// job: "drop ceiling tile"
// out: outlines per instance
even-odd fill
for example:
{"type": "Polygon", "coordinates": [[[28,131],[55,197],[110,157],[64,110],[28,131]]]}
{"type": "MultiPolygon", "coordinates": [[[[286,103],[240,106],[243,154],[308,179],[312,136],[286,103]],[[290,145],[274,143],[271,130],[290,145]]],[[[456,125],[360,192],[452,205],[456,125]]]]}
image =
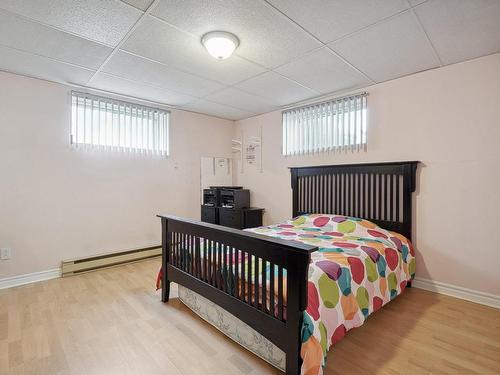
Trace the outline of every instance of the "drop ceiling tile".
{"type": "Polygon", "coordinates": [[[425,35],[411,11],[409,11],[366,29],[339,41],[329,44],[329,46],[355,66],[377,82],[380,82],[440,66],[425,35]]]}
{"type": "Polygon", "coordinates": [[[114,46],[118,43],[141,16],[143,12],[119,1],[88,0],[84,1],[74,0],[2,0],[0,4],[0,8],[10,11],[74,34],[99,42],[114,46]]]}
{"type": "Polygon", "coordinates": [[[85,67],[96,69],[101,65],[112,50],[111,48],[55,29],[13,14],[0,10],[0,44],[5,46],[48,57],[57,59],[85,67]]]}
{"type": "Polygon", "coordinates": [[[411,6],[413,7],[425,2],[429,0],[409,0],[411,6]]]}
{"type": "Polygon", "coordinates": [[[153,2],[153,0],[120,0],[126,3],[144,11],[148,9],[148,8],[153,2]]]}
{"type": "Polygon", "coordinates": [[[337,91],[353,87],[358,87],[361,85],[366,85],[371,82],[361,74],[344,62],[331,51],[325,47],[308,54],[275,70],[279,73],[323,94],[337,91]]]}
{"type": "Polygon", "coordinates": [[[222,0],[218,1],[180,0],[162,1],[153,11],[153,14],[182,29],[195,34],[199,39],[204,33],[215,30],[224,30],[234,33],[240,40],[240,45],[236,52],[240,56],[267,67],[272,68],[287,62],[300,55],[321,45],[318,41],[263,1],[222,0]]]}
{"type": "Polygon", "coordinates": [[[7,47],[0,46],[0,70],[6,71],[61,83],[71,83],[80,85],[84,85],[92,75],[94,71],[54,60],[7,47]]]}
{"type": "Polygon", "coordinates": [[[428,1],[414,9],[444,64],[449,64],[493,53],[500,51],[500,1],[496,0],[443,0],[439,1],[428,1]]]}
{"type": "Polygon", "coordinates": [[[231,87],[209,95],[205,99],[210,101],[236,108],[241,110],[258,114],[271,111],[276,108],[270,101],[264,98],[250,94],[231,87]]]}
{"type": "Polygon", "coordinates": [[[329,0],[269,0],[273,5],[302,26],[321,40],[326,43],[330,42],[397,13],[409,8],[407,0],[365,0],[361,1],[329,0]]]}
{"type": "Polygon", "coordinates": [[[265,69],[236,55],[224,60],[217,60],[210,56],[201,43],[199,38],[179,30],[153,17],[147,17],[134,32],[122,47],[125,50],[163,63],[184,71],[192,73],[202,77],[230,85],[249,78],[265,71],[265,69]]]}
{"type": "Polygon", "coordinates": [[[227,119],[233,120],[237,120],[250,117],[255,114],[252,113],[209,101],[201,99],[185,105],[181,108],[186,110],[200,113],[227,119]]]}
{"type": "Polygon", "coordinates": [[[159,63],[139,57],[123,51],[118,51],[103,68],[104,72],[111,73],[117,76],[157,86],[161,86],[174,91],[192,96],[199,97],[205,96],[224,87],[222,84],[179,71],[159,63]]]}
{"type": "Polygon", "coordinates": [[[281,106],[286,105],[313,97],[318,95],[318,93],[302,86],[276,73],[269,71],[258,76],[237,84],[235,87],[252,94],[266,98],[269,102],[276,106],[281,106]]]}
{"type": "Polygon", "coordinates": [[[95,88],[119,94],[123,94],[132,97],[149,100],[168,105],[174,106],[178,106],[186,104],[191,101],[195,100],[195,98],[190,96],[178,93],[161,88],[155,87],[124,79],[104,73],[98,73],[89,86],[95,88]]]}

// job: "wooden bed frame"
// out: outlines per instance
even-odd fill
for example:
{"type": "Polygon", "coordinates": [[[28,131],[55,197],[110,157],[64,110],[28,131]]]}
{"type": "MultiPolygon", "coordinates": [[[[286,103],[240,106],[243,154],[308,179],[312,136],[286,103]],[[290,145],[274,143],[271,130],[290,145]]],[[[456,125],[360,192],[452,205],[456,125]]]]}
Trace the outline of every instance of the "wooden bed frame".
{"type": "MultiPolygon", "coordinates": [[[[250,326],[286,353],[286,375],[296,375],[300,373],[301,360],[300,355],[303,312],[307,307],[307,293],[308,271],[311,255],[317,248],[309,245],[168,215],[161,215],[163,257],[162,302],[168,302],[171,282],[175,282],[188,288],[217,304],[250,326]],[[246,266],[233,261],[235,255],[248,257],[254,260],[246,266]],[[276,272],[266,272],[266,262],[271,268],[276,272]],[[284,302],[284,282],[286,282],[286,302],[284,302]],[[264,280],[259,284],[259,269],[264,280]],[[288,277],[283,277],[285,269],[288,277]],[[268,295],[271,301],[265,301],[268,295]]],[[[412,223],[412,194],[415,190],[417,161],[401,162],[335,165],[291,168],[291,179],[293,216],[309,213],[335,214],[365,218],[388,230],[396,231],[411,239],[412,223]]]]}

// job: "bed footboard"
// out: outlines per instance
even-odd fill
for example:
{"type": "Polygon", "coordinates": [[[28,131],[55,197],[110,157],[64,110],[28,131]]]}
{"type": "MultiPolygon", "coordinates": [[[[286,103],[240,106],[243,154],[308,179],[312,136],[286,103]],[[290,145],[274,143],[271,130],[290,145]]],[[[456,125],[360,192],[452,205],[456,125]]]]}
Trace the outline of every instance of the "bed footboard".
{"type": "Polygon", "coordinates": [[[286,373],[290,375],[299,375],[301,365],[300,352],[303,313],[307,306],[307,294],[308,270],[311,254],[318,248],[307,245],[188,219],[167,215],[160,215],[162,226],[163,265],[162,300],[168,302],[171,282],[175,282],[192,290],[217,304],[243,321],[272,342],[286,353],[286,373]]]}

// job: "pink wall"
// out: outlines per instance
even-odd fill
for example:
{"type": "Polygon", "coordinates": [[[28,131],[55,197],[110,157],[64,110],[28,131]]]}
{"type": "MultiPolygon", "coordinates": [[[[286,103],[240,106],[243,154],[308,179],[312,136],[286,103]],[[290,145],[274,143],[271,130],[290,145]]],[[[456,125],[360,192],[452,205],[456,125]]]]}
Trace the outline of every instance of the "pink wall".
{"type": "Polygon", "coordinates": [[[159,220],[154,216],[159,213],[171,213],[199,219],[200,185],[200,157],[212,155],[230,157],[233,121],[173,110],[171,116],[171,155],[168,159],[131,156],[126,154],[75,150],[69,144],[70,118],[70,88],[61,85],[0,72],[0,247],[12,247],[12,260],[0,261],[0,278],[57,268],[63,260],[106,252],[160,244],[159,220]]]}
{"type": "Polygon", "coordinates": [[[269,223],[287,219],[292,214],[288,166],[418,159],[424,163],[419,170],[418,190],[415,197],[415,242],[418,252],[418,276],[459,286],[500,295],[500,253],[495,236],[498,230],[500,143],[500,53],[490,56],[414,75],[369,87],[369,146],[367,152],[286,158],[281,155],[281,112],[275,112],[236,122],[233,130],[233,122],[182,111],[172,111],[172,156],[168,159],[140,158],[117,154],[75,151],[69,145],[69,88],[61,85],[0,72],[0,247],[12,247],[12,260],[0,262],[0,278],[56,268],[62,260],[110,251],[151,245],[159,242],[158,222],[154,215],[161,211],[195,218],[199,217],[200,156],[231,156],[231,138],[244,128],[246,136],[257,135],[261,126],[263,134],[263,174],[251,165],[234,176],[235,182],[252,189],[252,204],[266,208],[265,221],[269,223]]]}
{"type": "Polygon", "coordinates": [[[268,224],[289,218],[291,214],[291,195],[288,166],[403,160],[420,160],[422,164],[419,171],[418,186],[415,199],[414,242],[418,251],[417,276],[458,286],[500,295],[500,248],[496,236],[500,228],[500,195],[498,191],[500,184],[500,53],[490,56],[398,79],[366,88],[369,93],[368,136],[368,151],[359,153],[329,154],[301,157],[282,157],[281,152],[281,115],[279,111],[236,122],[235,132],[237,137],[244,128],[245,136],[257,135],[261,126],[263,134],[263,174],[252,166],[244,166],[244,172],[236,175],[235,182],[252,190],[252,205],[266,207],[265,219],[268,224]]]}

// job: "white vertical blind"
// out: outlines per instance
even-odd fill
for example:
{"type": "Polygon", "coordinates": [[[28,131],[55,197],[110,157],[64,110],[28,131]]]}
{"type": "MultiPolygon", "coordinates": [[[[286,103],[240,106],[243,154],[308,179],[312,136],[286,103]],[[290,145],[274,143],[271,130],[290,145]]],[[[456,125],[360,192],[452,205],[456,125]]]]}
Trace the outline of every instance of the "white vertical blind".
{"type": "Polygon", "coordinates": [[[282,155],[299,155],[320,152],[351,151],[358,151],[367,145],[366,126],[367,93],[358,94],[308,106],[287,110],[282,113],[283,126],[282,131],[282,155]]]}
{"type": "Polygon", "coordinates": [[[165,156],[169,156],[169,112],[161,109],[144,106],[78,92],[72,92],[72,106],[71,143],[77,147],[89,147],[98,149],[165,156]]]}

